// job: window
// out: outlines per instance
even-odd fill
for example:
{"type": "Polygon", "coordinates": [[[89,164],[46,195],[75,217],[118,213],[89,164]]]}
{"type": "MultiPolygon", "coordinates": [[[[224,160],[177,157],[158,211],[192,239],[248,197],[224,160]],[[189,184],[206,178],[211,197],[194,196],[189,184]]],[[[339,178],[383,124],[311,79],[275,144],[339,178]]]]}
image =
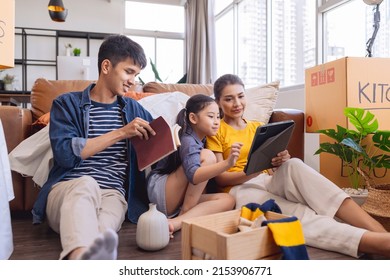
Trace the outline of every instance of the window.
{"type": "Polygon", "coordinates": [[[218,76],[227,73],[233,73],[239,75],[247,86],[257,85],[272,81],[279,80],[282,86],[289,86],[304,83],[304,70],[309,67],[314,66],[316,62],[316,47],[315,43],[316,37],[316,1],[308,0],[237,0],[224,2],[231,2],[224,8],[219,7],[216,11],[217,70],[218,76]],[[232,62],[228,63],[229,58],[232,62]]]}
{"type": "Polygon", "coordinates": [[[155,81],[155,76],[152,70],[149,59],[155,64],[161,78],[165,83],[175,83],[183,77],[185,69],[184,60],[185,55],[184,50],[184,29],[185,25],[184,16],[184,7],[175,5],[148,3],[128,0],[125,4],[125,22],[126,34],[132,39],[140,44],[144,49],[148,62],[147,67],[141,72],[140,77],[144,82],[155,81]]]}
{"type": "MultiPolygon", "coordinates": [[[[374,32],[374,16],[376,5],[368,5],[360,0],[352,0],[340,5],[335,4],[328,9],[323,9],[324,29],[323,37],[324,44],[323,48],[324,62],[330,61],[347,56],[354,56],[361,57],[368,56],[367,45],[374,32]]],[[[390,57],[390,34],[389,30],[390,20],[390,5],[388,1],[384,1],[379,5],[380,26],[372,45],[371,52],[372,56],[379,57],[390,57]]]]}

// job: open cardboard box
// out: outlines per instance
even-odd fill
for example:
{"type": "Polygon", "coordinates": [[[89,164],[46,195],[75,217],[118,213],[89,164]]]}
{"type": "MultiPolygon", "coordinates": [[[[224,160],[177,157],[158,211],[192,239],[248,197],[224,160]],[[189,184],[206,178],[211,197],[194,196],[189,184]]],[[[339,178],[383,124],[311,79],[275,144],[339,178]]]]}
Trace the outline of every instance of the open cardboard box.
{"type": "MultiPolygon", "coordinates": [[[[275,243],[271,232],[266,226],[243,232],[238,232],[238,227],[241,213],[240,209],[193,218],[183,221],[182,230],[182,259],[202,259],[195,253],[200,251],[208,255],[213,259],[229,260],[252,259],[281,259],[281,253],[280,249],[275,243]]],[[[285,215],[272,212],[266,212],[265,217],[269,220],[285,218],[285,215]]]]}

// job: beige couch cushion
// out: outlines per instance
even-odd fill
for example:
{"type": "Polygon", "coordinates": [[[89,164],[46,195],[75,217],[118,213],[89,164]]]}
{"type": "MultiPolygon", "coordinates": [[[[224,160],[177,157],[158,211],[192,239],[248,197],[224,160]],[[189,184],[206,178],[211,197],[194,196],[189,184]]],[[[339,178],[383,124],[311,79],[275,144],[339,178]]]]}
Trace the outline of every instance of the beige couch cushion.
{"type": "Polygon", "coordinates": [[[38,78],[35,82],[32,88],[31,93],[31,108],[33,115],[33,119],[37,119],[47,112],[49,112],[52,105],[52,101],[58,96],[64,93],[72,91],[80,91],[85,89],[92,81],[84,80],[49,80],[42,78],[38,78]]]}
{"type": "Polygon", "coordinates": [[[279,90],[279,81],[274,82],[247,89],[246,90],[246,96],[247,102],[244,114],[244,118],[251,120],[256,120],[264,123],[268,123],[274,109],[276,103],[279,90]]]}
{"type": "Polygon", "coordinates": [[[148,82],[150,83],[146,83],[143,87],[143,91],[146,92],[157,93],[178,92],[182,92],[190,96],[197,94],[213,95],[213,85],[211,84],[206,85],[198,84],[166,84],[155,82],[148,82]]]}

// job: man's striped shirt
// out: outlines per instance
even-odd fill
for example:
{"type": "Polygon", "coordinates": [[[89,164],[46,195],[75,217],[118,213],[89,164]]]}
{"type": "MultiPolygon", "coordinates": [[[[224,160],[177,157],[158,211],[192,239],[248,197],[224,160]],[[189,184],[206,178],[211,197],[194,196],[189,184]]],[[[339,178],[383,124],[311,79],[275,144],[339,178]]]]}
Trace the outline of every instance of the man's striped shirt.
{"type": "MultiPolygon", "coordinates": [[[[123,194],[125,194],[124,184],[126,177],[127,164],[126,153],[126,140],[121,140],[102,151],[84,160],[80,166],[72,170],[70,174],[66,176],[63,180],[71,180],[86,175],[93,177],[102,189],[108,189],[113,188],[117,189],[123,194]]],[[[120,108],[118,102],[116,102],[109,104],[100,103],[92,101],[92,105],[90,110],[89,129],[88,138],[94,138],[107,133],[113,130],[123,127],[123,121],[120,108]]]]}

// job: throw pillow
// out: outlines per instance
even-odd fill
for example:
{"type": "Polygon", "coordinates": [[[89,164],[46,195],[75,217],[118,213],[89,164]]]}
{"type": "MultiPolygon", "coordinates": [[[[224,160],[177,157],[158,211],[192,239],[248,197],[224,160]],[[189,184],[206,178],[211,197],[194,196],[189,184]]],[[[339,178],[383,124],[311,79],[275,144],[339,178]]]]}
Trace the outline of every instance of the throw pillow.
{"type": "Polygon", "coordinates": [[[46,126],[47,126],[50,120],[50,112],[44,114],[40,117],[34,122],[32,124],[32,134],[34,134],[42,129],[46,126]]]}
{"type": "Polygon", "coordinates": [[[149,111],[154,118],[161,116],[172,126],[176,123],[177,114],[184,108],[187,100],[191,97],[186,94],[181,92],[168,92],[166,93],[162,93],[149,96],[142,99],[138,101],[145,109],[149,111]]]}
{"type": "Polygon", "coordinates": [[[211,84],[205,84],[207,85],[201,84],[170,84],[154,82],[147,82],[143,87],[143,91],[148,92],[158,93],[177,92],[182,92],[190,96],[197,94],[201,94],[210,95],[213,93],[213,85],[211,84]]]}
{"type": "Polygon", "coordinates": [[[280,82],[278,81],[252,88],[246,89],[246,96],[247,102],[244,117],[249,120],[256,120],[262,122],[266,125],[268,123],[276,103],[279,90],[279,86],[280,82]]]}
{"type": "Polygon", "coordinates": [[[155,94],[157,93],[145,92],[129,91],[125,93],[124,96],[129,97],[133,99],[138,101],[139,100],[145,97],[150,96],[155,94]]]}

